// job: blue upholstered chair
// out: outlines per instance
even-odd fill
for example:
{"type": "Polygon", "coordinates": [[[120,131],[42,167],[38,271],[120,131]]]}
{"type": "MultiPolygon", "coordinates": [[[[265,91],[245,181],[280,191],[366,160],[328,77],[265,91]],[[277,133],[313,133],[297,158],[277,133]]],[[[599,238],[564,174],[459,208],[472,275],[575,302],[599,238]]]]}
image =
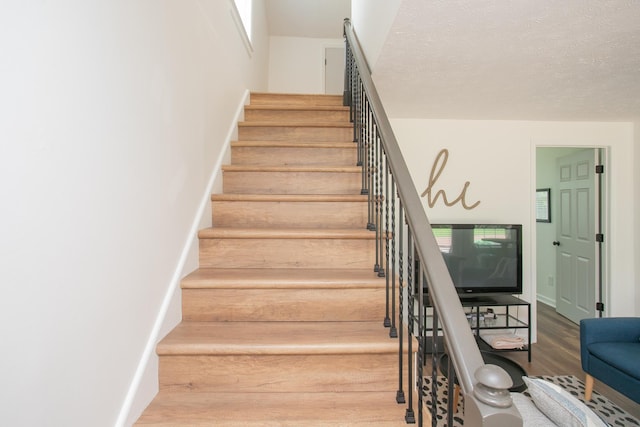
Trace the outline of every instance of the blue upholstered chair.
{"type": "Polygon", "coordinates": [[[612,318],[603,318],[585,319],[580,322],[581,367],[586,372],[585,391],[585,399],[590,400],[593,387],[593,379],[595,378],[630,398],[636,402],[640,403],[640,317],[616,317],[612,318]]]}

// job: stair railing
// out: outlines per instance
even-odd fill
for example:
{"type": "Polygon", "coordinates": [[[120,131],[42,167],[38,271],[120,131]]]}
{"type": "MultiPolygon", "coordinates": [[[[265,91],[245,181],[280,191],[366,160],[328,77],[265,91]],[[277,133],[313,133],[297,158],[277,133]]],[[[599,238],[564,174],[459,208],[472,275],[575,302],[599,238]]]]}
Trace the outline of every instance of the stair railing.
{"type": "Polygon", "coordinates": [[[448,406],[443,414],[437,404],[439,372],[447,377],[448,396],[453,396],[455,383],[459,384],[464,400],[464,423],[469,426],[522,426],[522,420],[511,399],[508,389],[513,381],[501,367],[485,364],[434,236],[429,222],[371,77],[370,70],[349,19],[345,19],[344,28],[346,59],[344,103],[350,106],[350,117],[354,125],[354,141],[357,145],[358,165],[362,166],[362,194],[368,195],[368,228],[376,233],[376,259],[374,271],[386,280],[387,298],[384,326],[389,327],[391,337],[398,337],[398,389],[395,400],[400,404],[406,404],[405,422],[423,424],[423,409],[425,398],[431,402],[429,409],[434,427],[438,417],[445,416],[450,427],[453,422],[453,398],[448,399],[448,406]],[[422,390],[425,385],[423,372],[428,353],[438,355],[445,351],[449,357],[447,366],[438,366],[440,358],[431,356],[431,378],[429,390],[422,390]],[[416,342],[415,361],[412,356],[416,342]],[[440,345],[438,337],[441,333],[443,338],[440,345]],[[404,383],[406,374],[407,394],[404,383]]]}

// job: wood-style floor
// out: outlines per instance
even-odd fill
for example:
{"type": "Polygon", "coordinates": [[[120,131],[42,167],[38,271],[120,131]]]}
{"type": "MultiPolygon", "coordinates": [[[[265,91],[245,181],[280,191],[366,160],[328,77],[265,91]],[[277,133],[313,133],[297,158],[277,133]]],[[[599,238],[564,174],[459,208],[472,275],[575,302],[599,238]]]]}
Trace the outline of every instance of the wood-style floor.
{"type": "MultiPolygon", "coordinates": [[[[537,343],[532,345],[532,363],[527,362],[527,352],[510,352],[501,354],[508,357],[517,362],[526,370],[528,375],[573,375],[584,381],[584,373],[581,367],[580,357],[579,326],[560,315],[556,313],[555,309],[545,304],[537,302],[537,320],[538,324],[537,337],[537,343]]],[[[640,420],[640,404],[636,403],[597,380],[593,390],[603,395],[640,420]]]]}

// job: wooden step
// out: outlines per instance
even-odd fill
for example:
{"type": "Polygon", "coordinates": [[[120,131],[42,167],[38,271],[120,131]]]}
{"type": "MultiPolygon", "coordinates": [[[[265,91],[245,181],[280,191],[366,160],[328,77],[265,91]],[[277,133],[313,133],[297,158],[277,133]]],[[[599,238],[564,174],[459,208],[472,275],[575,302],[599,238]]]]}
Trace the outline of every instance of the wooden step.
{"type": "Polygon", "coordinates": [[[312,165],[317,166],[354,166],[357,162],[357,145],[352,142],[309,142],[303,143],[296,141],[237,141],[231,143],[231,157],[233,165],[260,165],[275,166],[279,165],[302,166],[312,165]]]}
{"type": "Polygon", "coordinates": [[[210,228],[199,231],[200,268],[328,268],[332,269],[351,268],[373,268],[375,261],[375,243],[376,234],[368,230],[356,229],[266,229],[210,228]]]}
{"type": "Polygon", "coordinates": [[[330,121],[341,122],[349,122],[350,118],[350,114],[349,107],[337,106],[330,106],[282,105],[247,105],[244,109],[244,121],[282,121],[317,122],[326,122],[330,121]]]}
{"type": "Polygon", "coordinates": [[[182,322],[158,344],[160,386],[163,391],[180,389],[201,391],[274,392],[376,391],[385,388],[392,389],[397,380],[398,340],[390,339],[380,322],[269,322],[256,321],[252,322],[182,322]]]}
{"type": "Polygon", "coordinates": [[[396,353],[398,349],[398,340],[390,339],[386,329],[378,322],[258,322],[182,322],[167,335],[157,346],[157,355],[162,356],[234,355],[315,355],[380,354],[396,353]]]}
{"type": "Polygon", "coordinates": [[[376,276],[371,269],[280,269],[273,268],[259,269],[204,269],[196,270],[185,277],[181,283],[182,288],[191,289],[207,289],[212,288],[229,289],[258,288],[281,289],[297,288],[304,286],[312,288],[332,289],[353,288],[368,288],[372,286],[372,274],[377,283],[385,283],[376,276]]]}
{"type": "Polygon", "coordinates": [[[384,306],[386,281],[378,277],[372,269],[360,270],[275,269],[248,269],[244,270],[214,269],[202,269],[184,279],[182,283],[183,321],[337,321],[382,321],[385,315],[384,306]]]}
{"type": "Polygon", "coordinates": [[[339,95],[311,94],[298,94],[272,93],[252,92],[250,96],[250,105],[294,105],[333,106],[343,106],[343,97],[339,95]]]}
{"type": "Polygon", "coordinates": [[[295,141],[300,140],[324,142],[328,141],[343,142],[348,142],[353,141],[353,127],[351,123],[347,122],[300,122],[296,121],[282,122],[258,121],[246,122],[247,121],[238,123],[238,139],[242,141],[248,141],[253,140],[262,141],[266,140],[277,141],[295,141]]]}
{"type": "Polygon", "coordinates": [[[223,192],[230,194],[360,194],[362,186],[362,174],[360,167],[326,167],[292,166],[278,167],[274,166],[228,165],[223,167],[223,192]]]}
{"type": "Polygon", "coordinates": [[[211,198],[213,205],[212,213],[214,227],[232,227],[255,228],[270,227],[309,228],[365,228],[367,223],[367,197],[360,195],[274,195],[236,194],[213,194],[211,198]]]}
{"type": "Polygon", "coordinates": [[[136,424],[140,426],[146,425],[179,427],[185,426],[252,427],[325,427],[330,426],[405,427],[405,405],[398,405],[395,401],[395,390],[381,390],[372,392],[314,393],[244,393],[240,394],[227,392],[213,393],[178,392],[161,391],[149,408],[136,424]]]}

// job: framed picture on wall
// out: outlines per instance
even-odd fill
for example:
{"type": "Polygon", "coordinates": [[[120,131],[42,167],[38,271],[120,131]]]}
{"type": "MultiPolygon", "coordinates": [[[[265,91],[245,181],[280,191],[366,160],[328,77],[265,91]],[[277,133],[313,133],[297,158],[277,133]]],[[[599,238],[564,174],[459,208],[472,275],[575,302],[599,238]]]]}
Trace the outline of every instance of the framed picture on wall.
{"type": "Polygon", "coordinates": [[[551,223],[551,188],[545,188],[543,189],[536,189],[536,221],[540,222],[551,223]]]}

